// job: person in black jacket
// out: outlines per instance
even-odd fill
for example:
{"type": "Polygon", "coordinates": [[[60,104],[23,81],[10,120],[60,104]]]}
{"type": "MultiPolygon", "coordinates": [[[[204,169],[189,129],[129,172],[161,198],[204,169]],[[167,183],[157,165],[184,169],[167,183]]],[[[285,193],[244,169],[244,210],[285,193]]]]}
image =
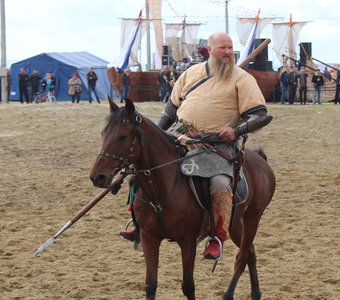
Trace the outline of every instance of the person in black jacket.
{"type": "Polygon", "coordinates": [[[128,95],[131,84],[130,71],[130,70],[128,67],[124,72],[122,78],[122,88],[120,104],[124,102],[124,98],[128,98],[128,95]]]}
{"type": "Polygon", "coordinates": [[[172,64],[169,68],[168,77],[168,91],[165,100],[166,103],[170,97],[171,93],[175,83],[179,77],[179,75],[177,71],[175,69],[173,65],[172,64]]]}
{"type": "Polygon", "coordinates": [[[29,77],[26,73],[25,68],[21,67],[20,70],[20,72],[18,76],[19,95],[19,99],[21,103],[24,103],[23,98],[25,98],[26,103],[29,103],[28,85],[29,81],[29,77]]]}
{"type": "Polygon", "coordinates": [[[300,104],[304,104],[305,106],[307,99],[307,79],[308,75],[306,72],[304,67],[301,67],[299,73],[298,72],[299,86],[300,104]]]}
{"type": "Polygon", "coordinates": [[[337,70],[336,83],[336,90],[334,103],[337,104],[337,102],[340,106],[340,96],[339,98],[340,90],[340,70],[337,70]]]}
{"type": "Polygon", "coordinates": [[[7,98],[8,102],[10,100],[11,88],[12,83],[11,70],[8,68],[6,71],[7,80],[6,87],[7,94],[7,98]]]}
{"type": "Polygon", "coordinates": [[[296,67],[292,67],[290,73],[288,74],[289,88],[289,104],[294,104],[296,95],[298,79],[297,69],[296,67]]]}
{"type": "Polygon", "coordinates": [[[92,67],[90,67],[88,72],[87,75],[88,86],[89,98],[89,102],[92,103],[92,92],[93,92],[95,96],[98,103],[100,103],[100,102],[96,89],[96,85],[98,78],[92,67]]]}
{"type": "Polygon", "coordinates": [[[29,77],[29,81],[31,89],[30,97],[30,101],[33,102],[33,100],[36,95],[39,91],[40,83],[42,79],[42,77],[39,73],[37,69],[35,68],[32,73],[31,73],[29,77]]]}
{"type": "Polygon", "coordinates": [[[162,69],[159,74],[158,77],[157,81],[159,86],[159,90],[160,102],[165,102],[168,91],[169,85],[169,75],[167,66],[163,66],[162,69]]]}
{"type": "Polygon", "coordinates": [[[319,105],[320,103],[321,105],[320,93],[321,95],[321,89],[324,84],[324,80],[323,77],[320,72],[320,69],[317,69],[315,73],[312,78],[313,88],[314,86],[313,97],[313,105],[316,104],[317,101],[319,105]]]}
{"type": "Polygon", "coordinates": [[[285,104],[287,90],[289,81],[288,80],[287,66],[283,66],[282,71],[280,75],[280,79],[281,95],[280,102],[281,104],[285,104]]]}

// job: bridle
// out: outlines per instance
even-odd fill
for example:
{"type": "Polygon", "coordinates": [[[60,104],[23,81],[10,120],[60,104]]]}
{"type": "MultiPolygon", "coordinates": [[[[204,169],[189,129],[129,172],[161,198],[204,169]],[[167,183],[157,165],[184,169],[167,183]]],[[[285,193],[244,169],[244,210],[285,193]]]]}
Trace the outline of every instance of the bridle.
{"type": "MultiPolygon", "coordinates": [[[[98,155],[98,157],[102,157],[109,158],[115,160],[121,161],[121,163],[118,168],[114,169],[119,171],[123,169],[130,169],[130,165],[133,163],[129,161],[129,158],[134,157],[133,151],[139,136],[140,136],[139,132],[139,128],[138,125],[142,122],[142,118],[139,114],[135,114],[134,119],[135,120],[125,119],[124,119],[120,122],[125,123],[133,123],[135,126],[135,131],[128,153],[124,156],[117,155],[112,153],[105,152],[104,150],[101,150],[98,155]]],[[[141,142],[142,144],[142,139],[141,142]]]]}
{"type": "MultiPolygon", "coordinates": [[[[128,174],[136,175],[139,173],[143,173],[147,178],[147,184],[148,184],[152,199],[143,199],[138,197],[141,201],[152,206],[159,220],[161,228],[167,240],[172,241],[167,232],[165,228],[163,217],[163,209],[161,205],[158,201],[156,195],[153,182],[151,176],[151,172],[153,169],[157,169],[166,165],[169,163],[146,170],[135,170],[132,163],[129,159],[134,156],[133,151],[135,147],[136,143],[139,137],[141,143],[141,147],[143,147],[143,141],[140,134],[139,125],[142,121],[142,116],[135,113],[134,118],[121,120],[124,123],[134,123],[135,132],[128,153],[124,156],[106,152],[103,150],[99,151],[98,157],[103,157],[115,160],[121,161],[121,164],[115,169],[113,171],[111,175],[114,176],[119,172],[123,173],[125,175],[130,175],[128,174]]],[[[135,197],[138,195],[134,195],[135,197]]]]}

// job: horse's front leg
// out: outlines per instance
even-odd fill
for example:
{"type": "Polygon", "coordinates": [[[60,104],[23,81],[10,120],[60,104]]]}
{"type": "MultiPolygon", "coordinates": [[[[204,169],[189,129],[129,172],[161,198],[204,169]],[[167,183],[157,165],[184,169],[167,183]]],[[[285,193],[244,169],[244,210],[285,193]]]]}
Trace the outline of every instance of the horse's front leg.
{"type": "Polygon", "coordinates": [[[195,260],[197,243],[196,245],[196,239],[192,239],[186,238],[185,240],[178,243],[181,249],[182,257],[183,278],[182,279],[182,290],[185,296],[190,300],[194,300],[195,298],[195,288],[193,274],[195,260]]]}
{"type": "Polygon", "coordinates": [[[145,286],[146,294],[146,299],[151,300],[155,299],[157,287],[158,263],[159,265],[159,250],[161,239],[160,239],[149,234],[143,230],[141,230],[141,234],[142,246],[145,260],[146,264],[146,288],[145,286]]]}

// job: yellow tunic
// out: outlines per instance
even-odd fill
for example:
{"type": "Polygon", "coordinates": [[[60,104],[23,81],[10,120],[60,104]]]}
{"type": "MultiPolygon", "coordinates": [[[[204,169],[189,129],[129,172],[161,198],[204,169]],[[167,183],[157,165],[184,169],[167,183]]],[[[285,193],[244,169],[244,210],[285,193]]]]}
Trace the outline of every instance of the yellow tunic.
{"type": "Polygon", "coordinates": [[[174,105],[178,107],[177,114],[179,121],[187,123],[202,132],[219,132],[225,125],[235,126],[239,119],[241,114],[251,108],[261,105],[265,105],[265,100],[254,77],[239,67],[235,66],[231,75],[227,79],[218,81],[213,77],[209,79],[194,90],[190,92],[184,101],[180,101],[180,97],[185,95],[187,90],[202,78],[206,76],[205,63],[201,63],[191,67],[182,74],[176,82],[172,92],[171,99],[174,105]]]}

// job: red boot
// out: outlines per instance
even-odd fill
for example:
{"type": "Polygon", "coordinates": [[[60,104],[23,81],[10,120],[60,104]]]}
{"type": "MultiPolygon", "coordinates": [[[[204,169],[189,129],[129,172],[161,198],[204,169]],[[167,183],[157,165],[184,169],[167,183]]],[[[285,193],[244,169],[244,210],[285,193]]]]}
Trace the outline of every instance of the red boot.
{"type": "Polygon", "coordinates": [[[217,227],[216,225],[215,232],[215,237],[211,238],[203,253],[204,258],[206,259],[210,259],[214,260],[219,259],[221,258],[224,242],[227,238],[227,233],[223,228],[223,218],[219,216],[217,227]]]}
{"type": "Polygon", "coordinates": [[[213,260],[220,259],[222,254],[223,246],[223,242],[220,243],[217,239],[211,239],[209,242],[208,246],[205,249],[203,253],[204,258],[213,260]]]}
{"type": "Polygon", "coordinates": [[[215,224],[217,224],[215,228],[215,235],[208,243],[203,253],[204,259],[214,259],[212,260],[220,259],[222,255],[223,246],[224,242],[227,238],[227,233],[231,217],[232,207],[232,198],[229,192],[216,192],[211,195],[211,201],[215,224]]]}
{"type": "Polygon", "coordinates": [[[119,234],[119,236],[123,237],[123,238],[132,242],[136,241],[137,231],[135,227],[131,229],[126,229],[121,231],[119,234]]]}

